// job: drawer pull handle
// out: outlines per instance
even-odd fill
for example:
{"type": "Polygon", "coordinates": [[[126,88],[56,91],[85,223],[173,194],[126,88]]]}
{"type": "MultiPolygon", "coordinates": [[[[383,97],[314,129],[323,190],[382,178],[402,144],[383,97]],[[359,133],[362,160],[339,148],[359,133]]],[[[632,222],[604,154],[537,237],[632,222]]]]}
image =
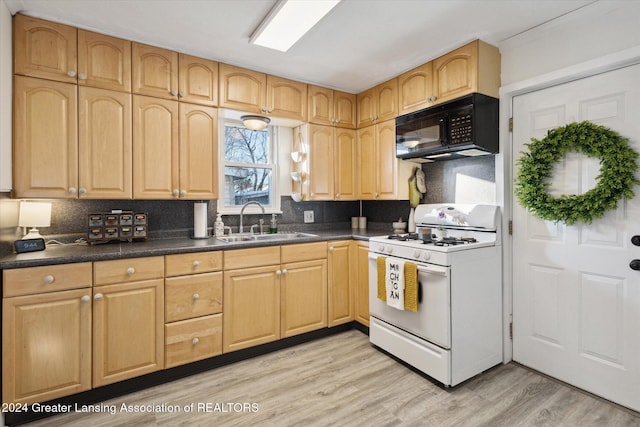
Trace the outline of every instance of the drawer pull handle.
{"type": "Polygon", "coordinates": [[[192,343],[192,345],[197,345],[199,342],[199,338],[195,337],[197,338],[193,338],[192,343]]]}
{"type": "Polygon", "coordinates": [[[104,296],[100,293],[98,293],[94,295],[94,300],[98,301],[102,299],[103,297],[104,296]]]}
{"type": "Polygon", "coordinates": [[[131,267],[129,267],[126,272],[129,275],[133,275],[135,272],[135,268],[131,267]]]}
{"type": "Polygon", "coordinates": [[[198,293],[194,293],[196,294],[193,294],[192,298],[194,299],[192,300],[198,300],[200,297],[198,293]]]}
{"type": "Polygon", "coordinates": [[[90,299],[89,295],[85,295],[81,297],[81,302],[86,302],[90,301],[90,299]]]}
{"type": "Polygon", "coordinates": [[[195,268],[199,267],[200,263],[200,262],[196,260],[196,261],[193,262],[193,267],[195,268]]]}
{"type": "Polygon", "coordinates": [[[53,283],[55,280],[54,276],[52,275],[48,275],[43,278],[44,283],[49,284],[53,283]]]}

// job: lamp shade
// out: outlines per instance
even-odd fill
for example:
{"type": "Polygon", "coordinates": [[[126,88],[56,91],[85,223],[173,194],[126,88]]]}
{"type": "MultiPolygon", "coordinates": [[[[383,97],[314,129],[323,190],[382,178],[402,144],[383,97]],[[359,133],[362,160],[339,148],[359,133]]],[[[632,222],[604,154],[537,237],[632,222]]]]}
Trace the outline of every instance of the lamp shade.
{"type": "Polygon", "coordinates": [[[52,206],[51,202],[20,201],[18,225],[22,227],[49,227],[51,220],[51,212],[52,206]]]}
{"type": "Polygon", "coordinates": [[[240,118],[246,128],[252,130],[257,131],[262,130],[266,128],[270,122],[270,118],[258,115],[244,115],[240,117],[240,118]]]}

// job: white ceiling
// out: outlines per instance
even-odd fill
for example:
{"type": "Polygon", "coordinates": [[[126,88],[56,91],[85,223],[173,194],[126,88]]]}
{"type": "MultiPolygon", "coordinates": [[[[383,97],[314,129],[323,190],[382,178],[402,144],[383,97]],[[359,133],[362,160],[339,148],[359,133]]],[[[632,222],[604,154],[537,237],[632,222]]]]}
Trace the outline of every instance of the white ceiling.
{"type": "Polygon", "coordinates": [[[344,0],[286,53],[248,44],[248,39],[277,0],[0,0],[5,2],[13,14],[18,12],[87,29],[289,78],[354,93],[360,92],[477,38],[494,45],[517,34],[593,2],[593,0],[344,0]]]}

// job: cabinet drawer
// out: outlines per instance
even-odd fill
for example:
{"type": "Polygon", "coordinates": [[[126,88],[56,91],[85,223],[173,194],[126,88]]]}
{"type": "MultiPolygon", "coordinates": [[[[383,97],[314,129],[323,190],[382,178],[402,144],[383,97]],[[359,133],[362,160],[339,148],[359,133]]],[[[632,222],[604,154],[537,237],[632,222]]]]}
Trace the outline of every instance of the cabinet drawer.
{"type": "Polygon", "coordinates": [[[222,312],[222,285],[223,279],[222,272],[216,272],[194,275],[169,278],[165,279],[165,322],[171,322],[206,315],[222,312]]]}
{"type": "Polygon", "coordinates": [[[74,289],[92,286],[92,265],[89,261],[85,263],[69,264],[26,268],[3,270],[3,296],[8,297],[58,291],[63,290],[74,289]]]}
{"type": "Polygon", "coordinates": [[[94,262],[94,285],[100,285],[131,282],[159,278],[164,278],[164,257],[150,257],[146,258],[138,258],[119,260],[94,262]]]}
{"type": "Polygon", "coordinates": [[[186,320],[165,325],[165,360],[167,368],[207,358],[218,355],[222,353],[222,314],[218,314],[199,318],[186,320]]]}
{"type": "Polygon", "coordinates": [[[204,273],[222,270],[223,251],[217,252],[205,252],[170,255],[165,256],[165,277],[186,275],[189,274],[204,273]]]}
{"type": "Polygon", "coordinates": [[[264,266],[275,265],[280,264],[280,246],[269,246],[258,248],[244,249],[225,251],[224,258],[224,269],[227,270],[249,268],[264,266]]]}
{"type": "Polygon", "coordinates": [[[314,243],[309,243],[281,246],[281,262],[285,263],[303,261],[327,258],[327,242],[318,242],[314,243]]]}

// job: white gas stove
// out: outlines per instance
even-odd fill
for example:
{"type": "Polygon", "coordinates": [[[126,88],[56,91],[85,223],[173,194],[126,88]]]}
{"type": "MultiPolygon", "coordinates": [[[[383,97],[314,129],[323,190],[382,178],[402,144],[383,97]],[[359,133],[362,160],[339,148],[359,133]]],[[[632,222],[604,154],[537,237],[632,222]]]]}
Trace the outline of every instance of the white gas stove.
{"type": "Polygon", "coordinates": [[[447,386],[455,385],[502,361],[502,294],[499,207],[491,205],[449,204],[426,204],[417,206],[415,213],[417,234],[379,236],[371,238],[369,247],[370,319],[370,342],[429,375],[447,386]],[[377,258],[415,263],[417,267],[418,297],[418,312],[393,308],[377,297],[377,258]]]}

